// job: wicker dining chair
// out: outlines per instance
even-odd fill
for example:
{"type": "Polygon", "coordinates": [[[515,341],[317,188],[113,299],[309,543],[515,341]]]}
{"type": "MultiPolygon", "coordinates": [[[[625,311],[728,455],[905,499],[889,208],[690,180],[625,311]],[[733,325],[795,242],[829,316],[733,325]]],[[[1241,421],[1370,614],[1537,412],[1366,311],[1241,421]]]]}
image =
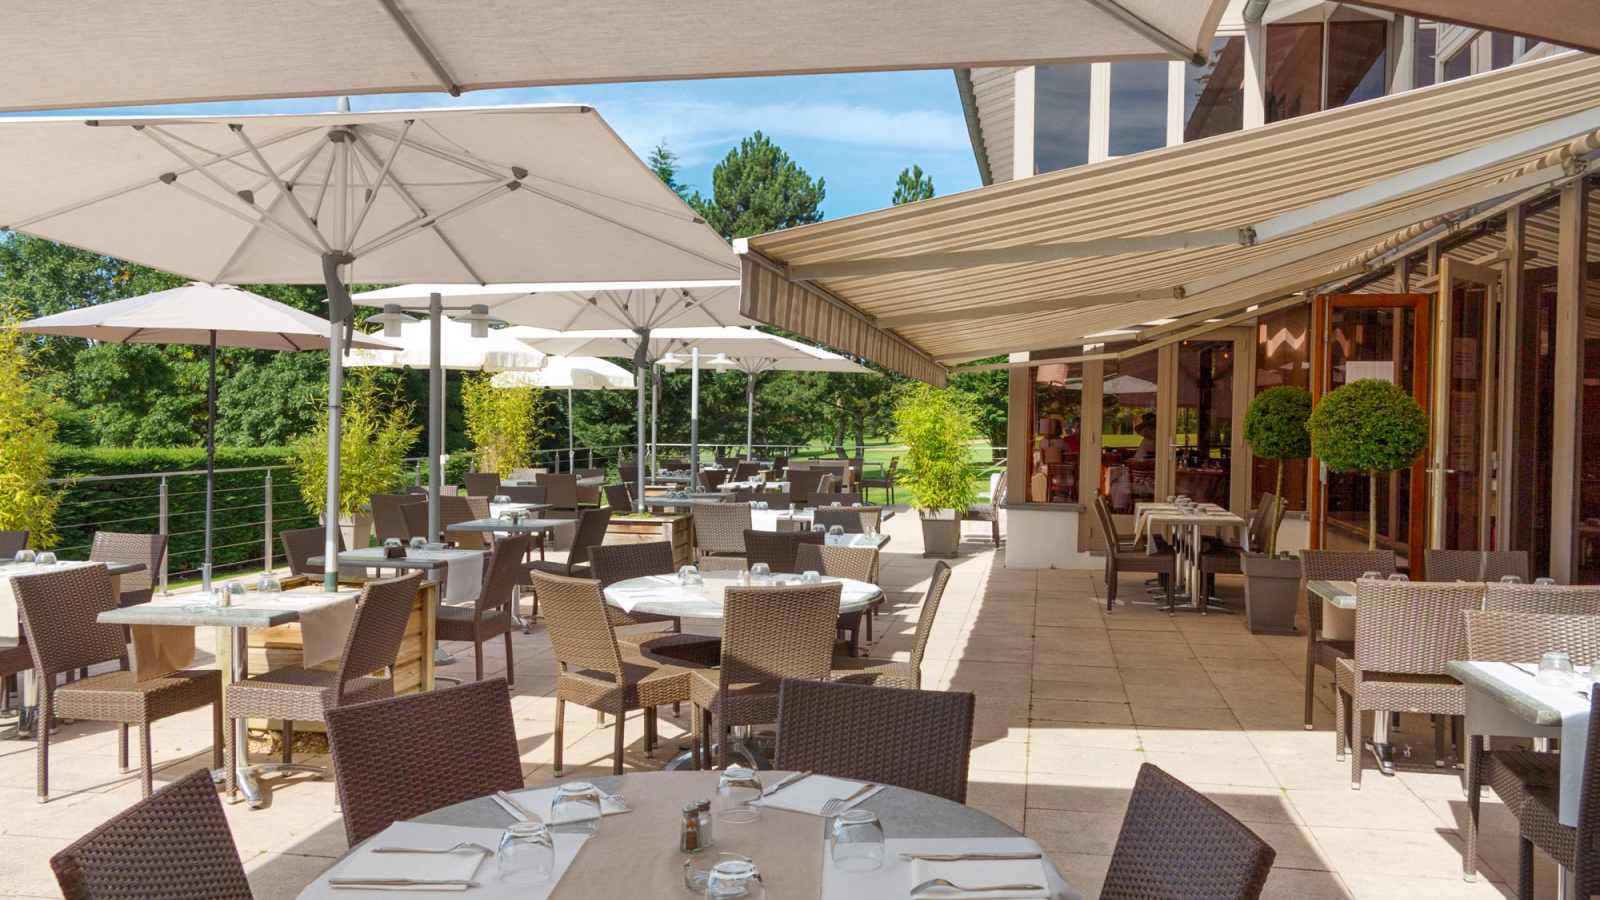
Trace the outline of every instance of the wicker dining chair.
{"type": "Polygon", "coordinates": [[[948,584],[952,571],[949,565],[942,560],[935,563],[918,617],[914,643],[908,660],[902,661],[853,656],[849,657],[834,656],[830,681],[917,689],[921,687],[921,664],[942,597],[948,584]]]}
{"type": "Polygon", "coordinates": [[[882,477],[878,478],[865,477],[858,481],[864,495],[869,494],[871,490],[875,489],[883,491],[885,495],[884,502],[891,505],[894,503],[894,492],[899,465],[899,457],[894,455],[882,473],[882,477]]]}
{"type": "Polygon", "coordinates": [[[696,561],[696,567],[701,573],[716,572],[745,572],[749,567],[749,563],[746,557],[740,556],[711,556],[702,558],[696,561]]]}
{"type": "MultiPolygon", "coordinates": [[[[1215,593],[1215,579],[1218,574],[1242,575],[1241,557],[1246,550],[1244,545],[1207,540],[1200,558],[1200,567],[1205,583],[1205,594],[1209,597],[1215,593]]],[[[1264,492],[1259,503],[1248,524],[1247,531],[1248,552],[1263,553],[1272,534],[1276,532],[1286,505],[1272,492],[1264,492]]]]}
{"type": "Polygon", "coordinates": [[[403,506],[421,503],[426,510],[426,501],[410,494],[372,494],[369,499],[374,535],[380,544],[390,538],[408,541],[414,533],[409,526],[402,510],[403,506]]]}
{"type": "Polygon", "coordinates": [[[534,544],[530,535],[520,534],[498,539],[488,563],[488,570],[477,599],[471,606],[439,605],[436,611],[436,635],[439,640],[471,642],[474,646],[476,680],[484,679],[484,646],[486,642],[502,635],[505,639],[505,676],[507,683],[514,684],[513,632],[517,626],[512,617],[514,593],[521,574],[522,561],[534,544]]]}
{"type": "Polygon", "coordinates": [[[1166,608],[1170,615],[1175,605],[1175,578],[1177,570],[1176,558],[1169,545],[1157,535],[1148,534],[1145,539],[1155,543],[1150,551],[1123,542],[1112,518],[1109,504],[1104,495],[1096,493],[1093,503],[1107,546],[1105,575],[1107,613],[1112,612],[1117,598],[1120,574],[1125,571],[1158,575],[1166,593],[1166,608]]]}
{"type": "MultiPolygon", "coordinates": [[[[1534,662],[1545,652],[1565,652],[1574,660],[1600,659],[1600,616],[1513,612],[1497,610],[1470,610],[1464,613],[1466,659],[1481,661],[1534,662]]],[[[1466,764],[1468,827],[1465,837],[1464,874],[1469,881],[1476,878],[1482,784],[1487,784],[1512,814],[1519,816],[1532,788],[1560,786],[1560,759],[1557,753],[1515,749],[1485,750],[1483,735],[1470,735],[1468,741],[1466,764]]]]}
{"type": "Polygon", "coordinates": [[[196,770],[140,800],[51,857],[50,864],[65,900],[253,900],[251,889],[222,806],[208,770],[196,770]]]}
{"type": "Polygon", "coordinates": [[[1423,572],[1428,580],[1434,582],[1462,581],[1477,582],[1498,582],[1502,577],[1513,576],[1525,582],[1529,580],[1530,563],[1527,551],[1496,551],[1425,549],[1423,553],[1423,572]]]}
{"type": "Polygon", "coordinates": [[[1484,609],[1512,612],[1594,616],[1600,614],[1600,586],[1592,585],[1519,584],[1492,582],[1485,585],[1484,609]]]}
{"type": "MultiPolygon", "coordinates": [[[[33,663],[32,655],[24,637],[20,637],[9,647],[0,647],[0,708],[11,708],[11,686],[15,677],[32,669],[33,663]]],[[[15,720],[20,732],[21,719],[15,720]]]]}
{"type": "Polygon", "coordinates": [[[523,563],[524,573],[521,585],[532,589],[526,594],[531,597],[533,617],[539,616],[539,600],[536,583],[531,579],[532,573],[541,572],[565,577],[588,578],[592,573],[588,564],[590,548],[603,545],[613,511],[608,507],[581,510],[578,514],[574,536],[564,560],[558,561],[541,559],[523,563]]]}
{"type": "Polygon", "coordinates": [[[825,526],[840,525],[846,534],[863,534],[869,524],[875,531],[881,527],[883,506],[855,506],[847,505],[842,507],[820,506],[815,508],[813,522],[825,526]]]}
{"type": "Polygon", "coordinates": [[[579,512],[579,504],[576,474],[543,474],[538,477],[538,485],[547,488],[547,502],[551,504],[550,514],[556,516],[576,517],[579,512]]]}
{"type": "Polygon", "coordinates": [[[633,500],[627,483],[606,484],[602,489],[606,500],[606,505],[619,514],[625,514],[633,511],[633,500]]]}
{"type": "Polygon", "coordinates": [[[834,683],[786,678],[780,681],[777,715],[776,767],[901,787],[964,804],[967,798],[968,773],[976,695],[966,692],[916,690],[892,687],[834,683]]]}
{"type": "MultiPolygon", "coordinates": [[[[630,612],[605,604],[605,612],[613,628],[663,623],[671,624],[670,631],[617,633],[616,637],[626,648],[649,657],[659,657],[668,662],[716,666],[720,655],[721,637],[709,635],[683,634],[679,617],[630,612]]],[[[590,547],[590,565],[594,578],[600,582],[603,588],[625,580],[653,575],[672,576],[676,574],[674,549],[670,541],[649,542],[590,547]]]]}
{"type": "Polygon", "coordinates": [[[1152,764],[1144,763],[1140,768],[1100,894],[1101,900],[1253,900],[1260,897],[1275,859],[1276,851],[1244,824],[1198,792],[1152,764]]]}
{"type": "Polygon", "coordinates": [[[140,726],[141,789],[146,798],[152,793],[152,728],[155,721],[211,704],[213,723],[213,767],[222,765],[222,684],[219,670],[182,670],[139,681],[129,669],[128,646],[121,626],[98,623],[98,616],[119,606],[105,565],[90,565],[13,576],[10,584],[20,611],[23,637],[31,654],[39,692],[38,703],[36,786],[39,803],[48,800],[49,723],[61,717],[115,723],[119,726],[118,759],[122,771],[128,771],[128,726],[140,726]],[[117,662],[119,670],[56,685],[57,676],[99,664],[117,662]]]}
{"type": "Polygon", "coordinates": [[[488,473],[468,472],[463,474],[463,480],[467,496],[474,496],[493,497],[501,491],[501,476],[497,473],[488,473]]]}
{"type": "Polygon", "coordinates": [[[803,507],[812,504],[811,495],[819,492],[821,482],[829,473],[825,470],[813,468],[798,469],[797,465],[791,465],[788,475],[789,492],[793,502],[803,507]]]}
{"type": "MultiPolygon", "coordinates": [[[[407,530],[411,537],[419,537],[426,540],[430,537],[428,525],[429,506],[424,497],[424,501],[401,505],[399,510],[407,530]]],[[[443,532],[444,523],[440,521],[441,530],[439,536],[441,540],[448,540],[449,536],[443,532]]]]}
{"type": "MultiPolygon", "coordinates": [[[[1354,640],[1331,640],[1322,635],[1323,613],[1322,598],[1302,587],[1307,615],[1307,655],[1304,682],[1304,728],[1312,731],[1315,700],[1314,693],[1317,687],[1316,670],[1319,666],[1328,670],[1331,680],[1324,686],[1330,686],[1339,660],[1352,658],[1354,651],[1354,640]]],[[[1396,573],[1396,556],[1391,550],[1353,551],[1303,550],[1300,554],[1303,582],[1314,580],[1333,580],[1354,581],[1369,571],[1385,576],[1396,573]]],[[[1334,699],[1337,708],[1338,696],[1334,691],[1334,699]]]]}
{"type": "Polygon", "coordinates": [[[1588,898],[1600,892],[1600,758],[1600,691],[1591,691],[1589,723],[1581,775],[1576,828],[1564,825],[1559,822],[1560,789],[1558,784],[1529,787],[1527,798],[1518,814],[1519,838],[1517,900],[1532,900],[1534,893],[1533,848],[1538,847],[1562,868],[1572,873],[1567,895],[1588,898]]]}
{"type": "MultiPolygon", "coordinates": [[[[309,563],[310,557],[324,556],[326,531],[321,526],[280,532],[279,536],[291,575],[321,578],[325,573],[325,566],[309,563]]],[[[346,549],[341,529],[338,538],[338,551],[343,553],[346,549]]]]}
{"type": "Polygon", "coordinates": [[[142,563],[144,569],[121,575],[119,605],[124,606],[150,602],[160,573],[163,568],[168,545],[168,536],[164,534],[136,534],[99,531],[94,535],[89,556],[90,561],[109,563],[142,563]]]}
{"type": "Polygon", "coordinates": [[[560,577],[538,572],[532,576],[545,605],[546,623],[557,666],[556,711],[553,751],[553,774],[560,778],[563,768],[565,706],[569,701],[614,717],[613,775],[623,772],[626,713],[635,710],[644,711],[644,751],[647,758],[652,757],[657,738],[657,707],[690,700],[690,669],[632,656],[624,658],[616,634],[606,614],[601,584],[596,580],[560,577]]]}
{"type": "Polygon", "coordinates": [[[701,469],[698,474],[700,486],[698,489],[709,492],[717,491],[721,485],[729,479],[731,472],[725,469],[717,470],[701,469]]]}
{"type": "Polygon", "coordinates": [[[786,678],[820,681],[828,679],[842,587],[838,581],[819,584],[726,588],[724,594],[724,619],[721,663],[717,670],[698,669],[690,671],[690,698],[694,706],[693,726],[696,734],[695,767],[703,769],[713,746],[719,747],[717,766],[724,769],[728,763],[728,731],[734,725],[760,725],[777,719],[779,682],[786,678]]]}
{"type": "Polygon", "coordinates": [[[1463,611],[1482,608],[1483,585],[1475,583],[1358,581],[1354,658],[1338,660],[1334,681],[1340,701],[1336,707],[1336,757],[1350,751],[1352,789],[1360,790],[1365,741],[1363,711],[1427,713],[1435,716],[1435,766],[1444,766],[1444,719],[1465,714],[1465,687],[1444,672],[1447,662],[1464,658],[1466,652],[1463,611]]]}
{"type": "Polygon", "coordinates": [[[985,501],[969,504],[959,517],[962,522],[973,521],[990,523],[991,541],[998,548],[1002,541],[999,512],[1005,506],[1007,486],[1006,470],[1002,469],[992,477],[990,498],[985,501]]]}
{"type": "Polygon", "coordinates": [[[0,560],[10,560],[20,551],[26,549],[29,541],[29,530],[0,530],[0,560]]]}
{"type": "MultiPolygon", "coordinates": [[[[415,572],[398,578],[370,581],[364,585],[336,672],[290,664],[229,684],[223,693],[229,719],[250,718],[282,720],[282,762],[292,762],[294,721],[324,722],[327,710],[343,705],[390,697],[393,693],[393,670],[424,573],[415,572]],[[382,676],[371,674],[384,669],[382,676]]],[[[232,726],[226,731],[226,788],[229,798],[236,796],[237,749],[232,726]]],[[[248,759],[248,746],[242,753],[248,759]]]]}
{"type": "MultiPolygon", "coordinates": [[[[489,517],[488,497],[478,496],[467,497],[457,496],[440,496],[439,501],[439,539],[453,544],[460,549],[485,550],[489,549],[489,535],[483,532],[449,531],[449,526],[489,517]]],[[[409,509],[403,508],[409,516],[409,509]]]]}
{"type": "Polygon", "coordinates": [[[752,461],[737,461],[734,467],[733,481],[747,481],[757,476],[762,471],[762,467],[760,463],[752,461]]]}
{"type": "Polygon", "coordinates": [[[752,510],[748,503],[697,500],[692,503],[692,523],[695,543],[699,556],[744,556],[746,552],[744,532],[752,528],[752,510]]]}
{"type": "MultiPolygon", "coordinates": [[[[796,547],[794,571],[800,572],[815,571],[824,576],[842,578],[869,583],[876,583],[878,550],[872,548],[833,546],[806,543],[796,547]]],[[[871,619],[864,611],[839,614],[835,629],[847,636],[842,646],[846,657],[859,657],[864,627],[870,640],[871,619]]],[[[881,594],[878,603],[883,603],[881,594]]]]}
{"type": "Polygon", "coordinates": [[[796,569],[796,554],[801,545],[825,545],[825,533],[811,531],[795,532],[770,532],[748,529],[743,533],[747,550],[746,559],[750,566],[760,563],[766,563],[772,573],[794,573],[801,570],[796,569]]]}
{"type": "Polygon", "coordinates": [[[507,680],[497,677],[448,688],[336,707],[327,712],[327,732],[347,841],[352,847],[391,825],[459,802],[523,788],[520,757],[507,680]],[[463,738],[470,736],[471,751],[463,753],[463,738]]]}

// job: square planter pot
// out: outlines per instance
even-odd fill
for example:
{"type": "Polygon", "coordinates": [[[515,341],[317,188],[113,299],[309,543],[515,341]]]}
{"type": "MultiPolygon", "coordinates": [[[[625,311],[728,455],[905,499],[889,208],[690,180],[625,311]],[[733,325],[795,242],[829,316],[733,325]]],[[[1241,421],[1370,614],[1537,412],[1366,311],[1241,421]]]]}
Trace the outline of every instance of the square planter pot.
{"type": "MultiPolygon", "coordinates": [[[[372,532],[373,518],[368,514],[359,512],[351,516],[339,516],[339,523],[346,549],[351,550],[366,548],[370,543],[372,532]]],[[[325,515],[319,515],[319,523],[326,524],[325,515]]]]}
{"type": "Polygon", "coordinates": [[[1240,561],[1245,583],[1245,604],[1249,631],[1258,634],[1296,634],[1295,618],[1299,603],[1301,571],[1300,560],[1292,557],[1268,557],[1262,554],[1244,553],[1240,561]]]}
{"type": "Polygon", "coordinates": [[[924,543],[924,558],[954,558],[957,554],[960,537],[961,523],[954,509],[941,509],[939,510],[923,510],[920,514],[924,543]]]}

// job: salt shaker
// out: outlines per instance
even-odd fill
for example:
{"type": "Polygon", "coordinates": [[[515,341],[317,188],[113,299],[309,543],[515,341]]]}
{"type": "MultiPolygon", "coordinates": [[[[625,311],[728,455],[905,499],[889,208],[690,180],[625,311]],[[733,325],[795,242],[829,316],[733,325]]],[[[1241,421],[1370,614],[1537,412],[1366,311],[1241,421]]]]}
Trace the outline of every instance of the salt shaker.
{"type": "Polygon", "coordinates": [[[700,841],[702,848],[708,848],[714,845],[713,820],[710,799],[699,799],[695,804],[698,810],[700,841]]]}
{"type": "Polygon", "coordinates": [[[680,851],[684,853],[697,853],[703,850],[707,844],[702,840],[701,829],[701,816],[698,804],[690,803],[683,808],[682,822],[680,833],[680,851]]]}

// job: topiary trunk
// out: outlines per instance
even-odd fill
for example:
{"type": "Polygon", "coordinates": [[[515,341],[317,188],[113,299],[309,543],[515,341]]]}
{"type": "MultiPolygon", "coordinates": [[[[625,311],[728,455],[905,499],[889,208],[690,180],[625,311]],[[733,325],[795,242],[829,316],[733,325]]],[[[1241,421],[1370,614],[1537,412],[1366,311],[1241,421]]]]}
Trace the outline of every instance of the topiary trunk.
{"type": "MultiPolygon", "coordinates": [[[[1276,481],[1274,494],[1277,503],[1282,503],[1282,491],[1284,460],[1280,457],[1277,461],[1276,481]]],[[[1276,553],[1277,527],[1269,527],[1265,551],[1267,557],[1274,558],[1276,553]]],[[[1270,512],[1276,518],[1277,507],[1276,503],[1270,512]]]]}
{"type": "Polygon", "coordinates": [[[1376,502],[1377,498],[1378,472],[1369,472],[1369,550],[1377,550],[1377,507],[1376,502]]]}

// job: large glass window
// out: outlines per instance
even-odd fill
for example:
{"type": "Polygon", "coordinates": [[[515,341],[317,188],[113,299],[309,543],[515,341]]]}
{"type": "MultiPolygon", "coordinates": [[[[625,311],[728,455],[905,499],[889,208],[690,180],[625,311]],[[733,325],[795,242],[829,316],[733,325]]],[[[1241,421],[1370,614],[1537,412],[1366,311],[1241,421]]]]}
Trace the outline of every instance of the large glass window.
{"type": "Polygon", "coordinates": [[[1507,67],[1513,64],[1515,55],[1514,38],[1511,34],[1491,33],[1491,69],[1499,69],[1507,67]]]}
{"type": "Polygon", "coordinates": [[[1076,503],[1079,499],[1079,453],[1082,434],[1082,374],[1081,363],[1044,365],[1032,368],[1031,415],[1032,427],[1029,452],[1030,470],[1027,501],[1037,503],[1076,503]]]}
{"type": "Polygon", "coordinates": [[[1468,44],[1445,61],[1442,67],[1442,80],[1446,82],[1469,76],[1471,72],[1471,48],[1468,44]]]}
{"type": "Polygon", "coordinates": [[[1089,149],[1090,91],[1090,64],[1038,66],[1035,71],[1034,174],[1087,164],[1089,149]]]}
{"type": "Polygon", "coordinates": [[[1587,247],[1584,296],[1580,302],[1583,310],[1582,377],[1577,489],[1578,521],[1573,543],[1573,582],[1600,583],[1600,312],[1595,305],[1595,292],[1600,281],[1600,209],[1600,188],[1587,191],[1588,217],[1588,234],[1581,246],[1587,247]]]}
{"type": "Polygon", "coordinates": [[[1387,22],[1364,18],[1328,22],[1326,37],[1322,23],[1272,25],[1267,27],[1266,70],[1266,121],[1277,121],[1382,96],[1386,89],[1387,22]]]}
{"type": "MultiPolygon", "coordinates": [[[[1255,383],[1255,394],[1280,384],[1310,389],[1310,342],[1308,338],[1311,312],[1309,304],[1304,304],[1258,317],[1255,383]]],[[[1289,509],[1306,510],[1307,464],[1303,459],[1283,463],[1283,494],[1289,509]]],[[[1252,502],[1263,493],[1275,491],[1277,483],[1277,461],[1257,458],[1252,461],[1252,502]]]]}
{"type": "MultiPolygon", "coordinates": [[[[1557,276],[1554,253],[1528,257],[1523,278],[1522,301],[1516,318],[1517,328],[1508,338],[1516,345],[1517,364],[1513,373],[1512,395],[1518,399],[1517,426],[1501,453],[1500,490],[1509,491],[1509,521],[1503,525],[1504,533],[1496,536],[1496,549],[1521,549],[1529,551],[1531,572],[1540,577],[1550,571],[1551,498],[1555,414],[1553,407],[1555,375],[1554,355],[1557,276]]],[[[1553,236],[1559,233],[1559,208],[1553,205],[1528,216],[1525,228],[1529,236],[1553,236]]],[[[1537,241],[1527,240],[1530,247],[1537,241]]]]}
{"type": "Polygon", "coordinates": [[[1425,87],[1435,83],[1435,72],[1437,32],[1436,28],[1431,26],[1419,26],[1416,30],[1416,35],[1413,59],[1413,87],[1425,87]]]}
{"type": "Polygon", "coordinates": [[[1105,361],[1102,392],[1102,469],[1103,487],[1115,513],[1131,513],[1135,502],[1153,500],[1157,457],[1157,385],[1159,373],[1158,353],[1150,352],[1124,359],[1105,361]]]}
{"type": "Polygon", "coordinates": [[[1175,436],[1176,450],[1175,486],[1177,494],[1227,507],[1231,502],[1231,445],[1233,430],[1233,380],[1235,371],[1232,340],[1189,340],[1181,342],[1178,352],[1179,385],[1175,436]]]}
{"type": "Polygon", "coordinates": [[[1214,38],[1209,57],[1204,65],[1187,64],[1185,68],[1184,97],[1185,142],[1243,129],[1244,81],[1244,38],[1240,36],[1214,38]]]}
{"type": "Polygon", "coordinates": [[[1110,67],[1109,154],[1113,158],[1167,146],[1168,62],[1114,62],[1110,67]]]}
{"type": "Polygon", "coordinates": [[[1365,19],[1353,21],[1333,21],[1328,24],[1328,66],[1327,107],[1334,108],[1383,96],[1386,88],[1387,54],[1387,22],[1365,19]]]}
{"type": "Polygon", "coordinates": [[[1269,122],[1287,119],[1321,110],[1323,58],[1322,24],[1277,24],[1266,27],[1266,75],[1265,120],[1269,122]]]}

